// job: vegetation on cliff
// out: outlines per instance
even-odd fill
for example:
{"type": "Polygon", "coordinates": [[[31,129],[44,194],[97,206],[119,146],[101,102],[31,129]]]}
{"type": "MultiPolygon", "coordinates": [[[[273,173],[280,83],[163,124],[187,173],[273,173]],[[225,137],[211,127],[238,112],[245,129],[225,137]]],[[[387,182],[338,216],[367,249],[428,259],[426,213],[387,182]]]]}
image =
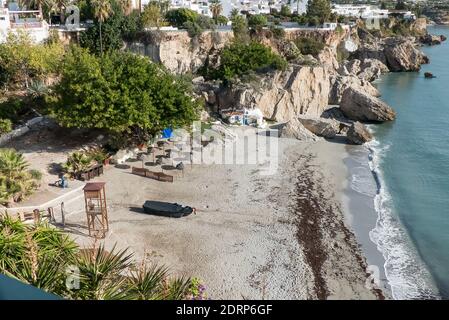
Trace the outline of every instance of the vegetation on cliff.
{"type": "Polygon", "coordinates": [[[218,79],[228,82],[237,77],[240,78],[253,72],[257,72],[262,70],[285,69],[287,65],[286,60],[274,52],[268,47],[255,41],[247,43],[239,41],[235,41],[223,49],[220,56],[220,65],[216,69],[206,67],[203,73],[207,78],[218,79]]]}

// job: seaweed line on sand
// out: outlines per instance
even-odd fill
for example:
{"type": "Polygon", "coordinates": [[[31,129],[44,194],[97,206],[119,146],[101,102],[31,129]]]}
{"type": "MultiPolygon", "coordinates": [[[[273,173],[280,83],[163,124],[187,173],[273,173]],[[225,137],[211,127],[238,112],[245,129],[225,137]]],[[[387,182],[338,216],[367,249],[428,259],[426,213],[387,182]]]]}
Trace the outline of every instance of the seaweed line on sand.
{"type": "MultiPolygon", "coordinates": [[[[307,155],[302,155],[297,163],[299,166],[298,174],[295,185],[295,198],[293,204],[292,209],[296,217],[295,223],[297,228],[296,235],[298,241],[301,246],[305,256],[306,261],[310,267],[314,278],[314,290],[317,299],[327,299],[331,293],[327,279],[330,275],[323,267],[327,260],[333,261],[338,260],[338,257],[329,257],[329,255],[336,255],[325,242],[325,233],[334,238],[337,233],[342,234],[345,244],[355,256],[357,262],[362,270],[366,270],[366,262],[360,251],[360,249],[355,241],[355,236],[346,226],[343,220],[337,216],[342,215],[339,207],[327,199],[324,187],[326,183],[322,178],[313,175],[317,172],[311,167],[314,167],[313,161],[314,157],[311,153],[307,155]]],[[[381,290],[373,287],[372,292],[379,299],[385,298],[381,290]]],[[[333,265],[336,270],[340,269],[338,265],[333,265]]],[[[339,271],[333,271],[335,276],[339,271]]],[[[366,274],[367,279],[370,274],[366,274]]]]}

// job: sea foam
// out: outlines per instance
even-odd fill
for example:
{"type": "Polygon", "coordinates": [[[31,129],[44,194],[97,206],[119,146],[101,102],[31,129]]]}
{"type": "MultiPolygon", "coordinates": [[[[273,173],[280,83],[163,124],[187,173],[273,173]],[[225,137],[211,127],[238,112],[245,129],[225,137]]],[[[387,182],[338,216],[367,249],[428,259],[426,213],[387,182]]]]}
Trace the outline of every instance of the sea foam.
{"type": "Polygon", "coordinates": [[[370,233],[370,238],[376,245],[378,249],[382,254],[385,260],[385,272],[388,282],[391,287],[392,295],[394,299],[431,299],[439,298],[437,291],[433,284],[431,275],[422,261],[410,241],[409,237],[394,211],[394,205],[390,194],[387,187],[380,167],[383,155],[388,151],[389,145],[382,146],[378,141],[374,140],[367,144],[369,151],[369,165],[377,185],[377,191],[374,198],[374,205],[378,216],[375,228],[370,233]]]}

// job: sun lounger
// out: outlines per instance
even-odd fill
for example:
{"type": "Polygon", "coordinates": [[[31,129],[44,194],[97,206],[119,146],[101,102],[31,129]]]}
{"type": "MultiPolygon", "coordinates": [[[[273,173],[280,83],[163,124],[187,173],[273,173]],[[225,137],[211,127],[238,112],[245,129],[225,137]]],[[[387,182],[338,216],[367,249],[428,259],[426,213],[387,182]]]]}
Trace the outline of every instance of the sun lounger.
{"type": "Polygon", "coordinates": [[[156,180],[166,182],[173,182],[173,176],[166,174],[162,172],[154,172],[149,170],[145,168],[140,168],[132,167],[132,173],[137,175],[142,176],[156,180]]]}

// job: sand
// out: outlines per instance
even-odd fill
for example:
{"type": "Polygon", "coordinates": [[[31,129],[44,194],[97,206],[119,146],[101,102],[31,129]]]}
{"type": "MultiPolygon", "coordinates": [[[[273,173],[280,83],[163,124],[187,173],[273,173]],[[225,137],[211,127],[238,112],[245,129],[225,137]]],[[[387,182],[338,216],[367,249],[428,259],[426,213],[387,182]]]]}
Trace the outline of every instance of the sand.
{"type": "MultiPolygon", "coordinates": [[[[382,298],[381,294],[365,285],[367,281],[366,263],[352,233],[348,229],[340,206],[347,173],[343,160],[346,154],[344,145],[325,141],[311,143],[290,139],[272,137],[279,145],[279,166],[273,175],[263,175],[263,165],[251,164],[235,164],[187,165],[183,176],[176,171],[174,183],[164,183],[131,174],[129,169],[107,168],[104,175],[96,181],[107,181],[106,189],[109,209],[110,231],[104,241],[109,249],[116,243],[118,248],[128,248],[135,252],[136,259],[169,266],[173,274],[199,277],[205,283],[209,297],[215,299],[372,299],[382,298]],[[141,210],[144,200],[154,200],[175,202],[197,208],[197,214],[177,219],[145,215],[141,210]]],[[[90,246],[94,241],[87,236],[85,215],[82,211],[82,198],[69,211],[66,230],[83,246],[90,246]]],[[[141,161],[129,164],[140,167],[141,161]]],[[[255,152],[250,145],[248,153],[255,152]]],[[[214,143],[207,148],[214,148],[214,143]]],[[[238,134],[240,129],[234,129],[238,134]]]]}

